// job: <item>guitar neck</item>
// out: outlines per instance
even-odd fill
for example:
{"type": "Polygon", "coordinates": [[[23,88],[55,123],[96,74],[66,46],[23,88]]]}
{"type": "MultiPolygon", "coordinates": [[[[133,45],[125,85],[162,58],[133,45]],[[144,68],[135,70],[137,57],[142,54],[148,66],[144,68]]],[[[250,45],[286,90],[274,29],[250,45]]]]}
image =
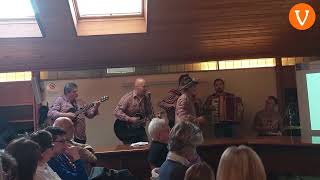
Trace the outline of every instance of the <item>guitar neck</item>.
{"type": "Polygon", "coordinates": [[[107,96],[103,96],[99,99],[101,100],[95,101],[81,108],[77,111],[75,113],[76,117],[77,116],[88,111],[90,108],[94,107],[96,103],[99,103],[104,102],[110,98],[107,96]]]}

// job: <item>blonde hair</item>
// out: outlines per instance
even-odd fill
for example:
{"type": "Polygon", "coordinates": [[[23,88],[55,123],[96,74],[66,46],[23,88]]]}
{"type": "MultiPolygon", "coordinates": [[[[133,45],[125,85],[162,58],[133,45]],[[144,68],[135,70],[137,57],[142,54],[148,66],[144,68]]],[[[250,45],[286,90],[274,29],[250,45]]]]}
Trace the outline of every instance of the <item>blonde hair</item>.
{"type": "Polygon", "coordinates": [[[150,136],[153,140],[157,140],[158,139],[157,134],[165,127],[163,126],[167,126],[167,124],[165,120],[163,119],[157,118],[153,118],[149,124],[148,128],[148,132],[150,136]]]}
{"type": "Polygon", "coordinates": [[[195,164],[188,168],[188,170],[186,172],[184,180],[215,180],[215,178],[214,173],[210,166],[206,163],[204,162],[199,163],[195,164]]]}
{"type": "Polygon", "coordinates": [[[242,145],[238,146],[240,147],[232,146],[230,147],[225,150],[221,157],[218,168],[217,173],[217,180],[235,180],[233,179],[242,180],[266,180],[266,175],[264,167],[262,162],[256,152],[249,147],[242,145]]]}

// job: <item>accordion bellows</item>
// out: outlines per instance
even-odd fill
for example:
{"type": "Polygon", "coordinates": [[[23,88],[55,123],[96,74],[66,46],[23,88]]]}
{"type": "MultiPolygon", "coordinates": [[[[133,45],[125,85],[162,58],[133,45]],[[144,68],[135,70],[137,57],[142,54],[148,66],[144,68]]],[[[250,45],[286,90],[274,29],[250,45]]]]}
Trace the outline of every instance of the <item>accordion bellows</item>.
{"type": "Polygon", "coordinates": [[[222,96],[217,96],[213,98],[212,97],[212,102],[211,102],[214,109],[212,112],[212,118],[213,122],[217,123],[222,122],[240,122],[243,118],[243,107],[241,98],[233,95],[229,96],[221,95],[222,96]]]}

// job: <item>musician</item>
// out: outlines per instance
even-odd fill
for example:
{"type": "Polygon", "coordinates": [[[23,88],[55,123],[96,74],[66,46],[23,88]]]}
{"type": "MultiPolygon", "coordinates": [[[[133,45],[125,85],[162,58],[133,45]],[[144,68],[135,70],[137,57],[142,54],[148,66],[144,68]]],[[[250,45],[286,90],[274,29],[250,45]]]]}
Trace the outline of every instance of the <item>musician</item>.
{"type": "MultiPolygon", "coordinates": [[[[207,98],[204,105],[203,110],[207,118],[213,120],[214,122],[214,128],[215,136],[218,137],[230,137],[234,136],[234,125],[232,122],[228,122],[218,121],[219,117],[213,117],[212,112],[217,110],[218,109],[220,105],[218,104],[213,104],[213,99],[221,97],[219,96],[223,96],[226,98],[235,98],[235,95],[224,91],[225,85],[224,81],[219,78],[214,80],[214,88],[215,92],[207,98]]],[[[234,102],[237,103],[237,106],[241,106],[241,110],[243,108],[242,105],[241,99],[240,98],[239,102],[234,102]]]]}
{"type": "Polygon", "coordinates": [[[181,80],[181,88],[182,94],[178,99],[176,104],[175,119],[175,123],[177,123],[183,121],[187,121],[192,120],[193,123],[198,124],[196,125],[202,124],[206,121],[202,116],[198,116],[197,113],[196,106],[195,106],[198,102],[196,99],[196,87],[198,83],[197,81],[193,79],[188,75],[189,76],[184,76],[181,80]]]}
{"type": "Polygon", "coordinates": [[[147,93],[146,82],[143,78],[136,78],[134,85],[134,90],[124,95],[119,102],[114,111],[114,114],[117,119],[123,122],[127,125],[137,125],[130,132],[131,136],[127,138],[120,140],[125,144],[130,144],[143,141],[148,141],[144,126],[146,121],[150,121],[154,116],[150,95],[150,93],[147,93]]]}
{"type": "Polygon", "coordinates": [[[74,141],[80,143],[85,144],[86,142],[86,126],[85,117],[89,118],[90,119],[94,117],[98,114],[98,109],[100,105],[100,102],[95,103],[95,105],[82,115],[80,114],[77,118],[75,114],[76,113],[68,112],[73,108],[76,110],[78,110],[85,105],[85,102],[79,99],[78,98],[78,85],[72,82],[70,82],[64,85],[64,95],[60,96],[55,99],[48,112],[48,118],[51,118],[53,121],[59,117],[67,117],[73,120],[75,129],[74,136],[74,141]]]}
{"type": "Polygon", "coordinates": [[[278,102],[277,98],[273,96],[269,96],[266,100],[265,103],[265,107],[262,111],[257,112],[254,120],[254,128],[258,134],[258,135],[263,136],[274,136],[281,135],[281,131],[283,126],[283,119],[281,115],[276,109],[278,102]]]}
{"type": "Polygon", "coordinates": [[[175,124],[175,111],[176,103],[178,99],[181,95],[181,90],[180,85],[181,87],[181,81],[184,77],[189,76],[188,74],[184,74],[179,77],[179,83],[178,88],[174,89],[171,89],[168,93],[170,94],[162,100],[160,101],[159,106],[161,108],[165,110],[166,112],[167,118],[169,122],[169,127],[172,128],[175,124]]]}

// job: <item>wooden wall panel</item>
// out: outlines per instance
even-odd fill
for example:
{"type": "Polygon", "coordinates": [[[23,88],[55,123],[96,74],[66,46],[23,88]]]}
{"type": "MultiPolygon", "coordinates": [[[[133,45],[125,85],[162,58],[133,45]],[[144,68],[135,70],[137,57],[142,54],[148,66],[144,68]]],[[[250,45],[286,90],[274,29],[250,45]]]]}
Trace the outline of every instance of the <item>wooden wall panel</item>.
{"type": "MultiPolygon", "coordinates": [[[[76,36],[76,32],[73,22],[68,2],[64,1],[36,0],[40,14],[40,21],[46,33],[46,38],[24,38],[0,39],[0,71],[60,69],[82,69],[111,66],[145,65],[150,64],[192,62],[204,59],[219,59],[260,57],[303,56],[319,55],[320,38],[319,17],[314,27],[307,31],[295,31],[288,22],[288,14],[291,7],[301,1],[295,0],[240,0],[218,1],[206,0],[196,1],[192,0],[148,1],[148,32],[144,33],[100,36],[80,37],[76,36]]],[[[318,14],[320,8],[319,1],[307,2],[312,5],[318,14]]]]}

